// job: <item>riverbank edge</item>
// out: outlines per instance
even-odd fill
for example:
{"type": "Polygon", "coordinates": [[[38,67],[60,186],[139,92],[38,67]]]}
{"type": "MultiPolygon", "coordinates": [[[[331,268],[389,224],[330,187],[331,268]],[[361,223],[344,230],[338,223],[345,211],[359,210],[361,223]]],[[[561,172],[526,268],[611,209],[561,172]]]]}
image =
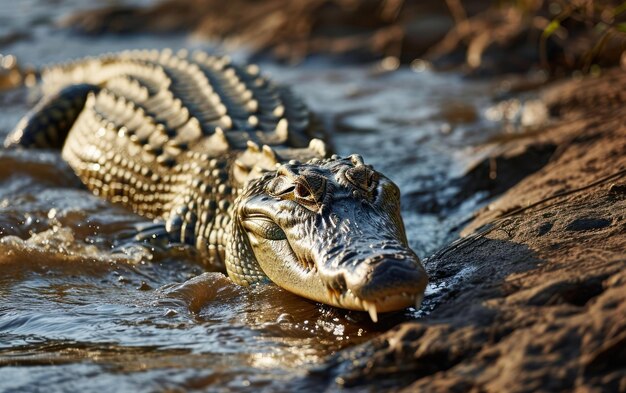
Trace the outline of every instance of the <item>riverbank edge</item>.
{"type": "Polygon", "coordinates": [[[438,304],[429,316],[418,322],[404,323],[365,344],[340,352],[309,377],[327,380],[329,388],[384,389],[415,391],[494,391],[527,392],[543,389],[551,391],[626,391],[626,370],[618,365],[626,363],[626,216],[626,99],[626,72],[613,68],[601,77],[559,81],[542,89],[541,96],[551,115],[545,124],[506,140],[492,143],[488,159],[498,180],[498,165],[511,160],[535,159],[538,151],[549,155],[543,168],[529,175],[479,212],[463,232],[462,238],[427,259],[425,264],[435,287],[452,277],[459,277],[453,285],[431,294],[438,304]]]}

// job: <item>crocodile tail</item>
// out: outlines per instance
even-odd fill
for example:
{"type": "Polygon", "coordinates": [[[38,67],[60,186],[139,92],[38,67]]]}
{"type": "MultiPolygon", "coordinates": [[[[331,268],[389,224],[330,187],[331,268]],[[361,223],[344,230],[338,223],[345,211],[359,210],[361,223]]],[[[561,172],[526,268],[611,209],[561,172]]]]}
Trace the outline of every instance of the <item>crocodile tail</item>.
{"type": "Polygon", "coordinates": [[[66,87],[55,94],[45,97],[30,111],[20,120],[15,128],[7,137],[4,142],[5,147],[14,147],[19,146],[28,147],[61,149],[68,134],[78,116],[82,110],[89,94],[99,91],[99,87],[92,84],[75,84],[66,87]]]}

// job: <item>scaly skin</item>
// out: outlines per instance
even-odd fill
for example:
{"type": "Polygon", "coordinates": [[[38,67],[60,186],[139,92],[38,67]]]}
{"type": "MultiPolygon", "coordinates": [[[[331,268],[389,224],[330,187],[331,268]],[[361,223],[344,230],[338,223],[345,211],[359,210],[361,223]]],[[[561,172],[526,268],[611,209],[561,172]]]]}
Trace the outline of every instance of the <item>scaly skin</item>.
{"type": "Polygon", "coordinates": [[[154,233],[167,236],[170,240],[194,245],[205,257],[207,264],[224,267],[234,282],[244,285],[270,281],[305,298],[343,308],[368,311],[375,321],[379,312],[398,310],[420,302],[428,279],[418,258],[408,245],[400,212],[398,187],[357,156],[328,158],[326,144],[316,137],[310,115],[303,103],[288,90],[274,85],[260,74],[257,66],[238,67],[226,59],[200,53],[172,55],[169,51],[129,51],[56,66],[43,72],[44,98],[18,125],[5,142],[5,146],[63,147],[62,154],[84,183],[96,194],[128,206],[140,214],[155,220],[154,233]]]}

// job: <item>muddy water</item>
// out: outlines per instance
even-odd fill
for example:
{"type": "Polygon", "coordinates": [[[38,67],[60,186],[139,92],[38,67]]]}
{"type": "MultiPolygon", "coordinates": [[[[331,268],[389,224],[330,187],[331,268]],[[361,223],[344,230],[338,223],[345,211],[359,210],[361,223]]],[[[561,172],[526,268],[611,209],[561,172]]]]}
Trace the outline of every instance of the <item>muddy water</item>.
{"type": "MultiPolygon", "coordinates": [[[[0,151],[0,391],[23,391],[45,386],[60,390],[145,391],[182,388],[232,391],[296,389],[307,370],[323,362],[326,355],[368,339],[402,321],[424,316],[415,310],[383,316],[378,324],[372,324],[364,313],[342,311],[310,302],[270,285],[253,288],[239,288],[218,272],[205,272],[192,249],[136,244],[126,240],[132,233],[133,225],[145,221],[125,209],[100,200],[81,187],[68,166],[55,151],[0,151]]],[[[316,59],[294,68],[268,63],[261,65],[275,80],[292,85],[318,115],[331,134],[336,151],[343,155],[355,152],[397,182],[403,192],[403,214],[412,247],[424,258],[454,238],[456,229],[478,205],[475,198],[449,211],[428,211],[416,205],[416,196],[432,191],[440,199],[455,190],[445,186],[463,171],[472,157],[471,144],[486,138],[489,128],[482,115],[489,102],[492,86],[464,81],[458,77],[405,68],[389,73],[377,64],[353,66],[316,59]]],[[[84,2],[64,0],[48,1],[30,0],[0,7],[1,35],[17,37],[0,49],[16,56],[20,63],[36,66],[126,48],[200,48],[215,50],[210,45],[180,37],[133,37],[79,38],[54,27],[55,21],[84,2]]],[[[32,103],[35,95],[24,88],[0,93],[0,139],[4,137],[32,103]]]]}

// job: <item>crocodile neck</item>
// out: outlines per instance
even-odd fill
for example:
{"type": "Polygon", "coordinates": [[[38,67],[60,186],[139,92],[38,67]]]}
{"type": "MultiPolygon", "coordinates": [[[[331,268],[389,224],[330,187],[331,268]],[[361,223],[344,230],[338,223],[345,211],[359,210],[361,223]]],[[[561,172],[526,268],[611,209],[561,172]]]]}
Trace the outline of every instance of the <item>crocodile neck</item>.
{"type": "MultiPolygon", "coordinates": [[[[323,145],[314,143],[306,148],[272,148],[249,142],[247,147],[243,152],[226,154],[220,159],[210,159],[204,154],[189,153],[189,160],[180,168],[175,168],[175,172],[185,173],[186,178],[178,189],[178,196],[172,200],[171,205],[165,207],[163,215],[166,221],[166,230],[174,241],[192,245],[196,247],[210,266],[227,269],[225,254],[229,245],[246,242],[242,239],[236,240],[231,232],[235,203],[240,194],[250,188],[257,187],[261,178],[276,176],[276,167],[287,162],[306,161],[316,158],[320,159],[325,158],[326,152],[323,145]]],[[[255,271],[251,263],[247,270],[255,271]]],[[[230,276],[236,275],[236,271],[229,271],[230,276]]],[[[235,280],[241,283],[247,279],[235,280]]]]}

